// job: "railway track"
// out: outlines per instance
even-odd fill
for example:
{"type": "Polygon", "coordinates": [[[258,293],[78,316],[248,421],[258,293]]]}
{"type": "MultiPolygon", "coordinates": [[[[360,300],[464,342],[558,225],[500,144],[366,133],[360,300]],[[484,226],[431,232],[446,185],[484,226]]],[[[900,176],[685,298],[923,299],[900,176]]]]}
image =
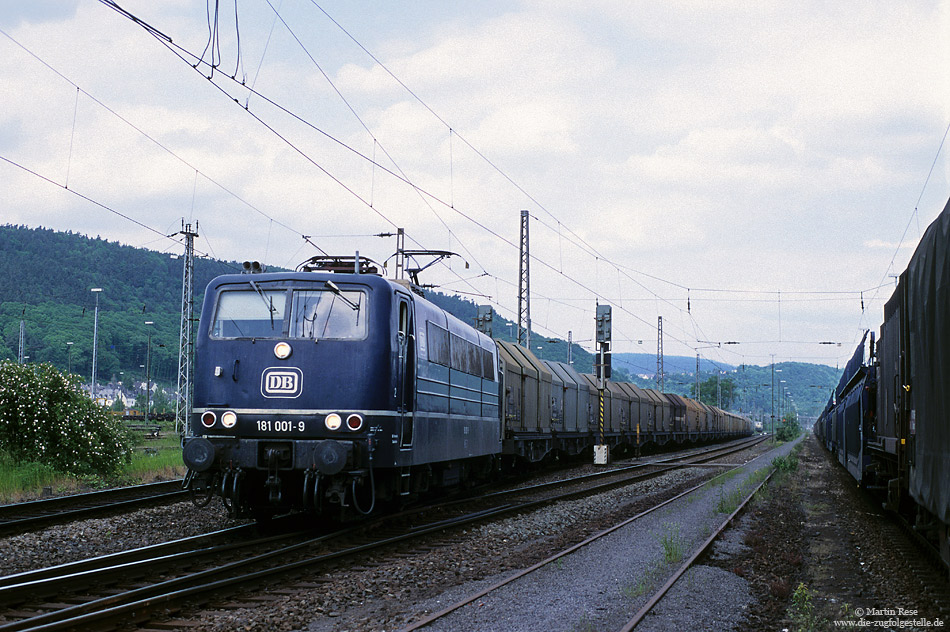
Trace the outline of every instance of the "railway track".
{"type": "Polygon", "coordinates": [[[4,505],[0,505],[0,538],[56,524],[120,511],[124,511],[152,504],[182,500],[187,497],[187,491],[182,489],[182,480],[175,480],[58,497],[4,505]]]}
{"type": "Polygon", "coordinates": [[[695,462],[708,461],[750,446],[746,441],[727,449],[718,448],[690,457],[667,457],[680,462],[640,464],[571,482],[570,488],[554,494],[551,489],[568,485],[564,480],[492,494],[476,507],[469,502],[465,511],[460,511],[461,502],[448,503],[452,508],[418,510],[314,537],[311,532],[290,531],[284,534],[245,542],[235,538],[236,531],[228,531],[226,542],[217,542],[218,536],[162,545],[15,576],[0,581],[0,631],[78,629],[103,629],[133,622],[142,625],[155,610],[165,612],[183,608],[187,602],[202,602],[226,594],[238,594],[242,586],[259,586],[266,578],[291,576],[304,570],[309,572],[359,557],[367,552],[437,534],[450,538],[453,529],[585,494],[594,494],[695,462]]]}
{"type": "Polygon", "coordinates": [[[439,510],[462,504],[470,509],[474,506],[488,506],[505,498],[522,497],[524,503],[532,503],[532,498],[539,502],[569,499],[573,496],[605,492],[617,487],[659,476],[679,468],[703,466],[720,469],[734,467],[734,464],[710,463],[715,460],[754,447],[768,438],[763,436],[739,440],[724,446],[707,447],[688,454],[669,456],[653,460],[628,464],[586,475],[511,488],[499,491],[482,493],[438,505],[439,510]],[[569,491],[569,487],[576,491],[569,491]]]}
{"type": "Polygon", "coordinates": [[[755,495],[771,478],[775,471],[774,467],[764,479],[745,495],[738,506],[690,556],[673,574],[651,597],[643,607],[621,628],[619,632],[632,632],[649,612],[656,606],[667,593],[683,576],[703,554],[707,552],[715,541],[719,538],[732,522],[745,508],[755,495]]]}
{"type": "MultiPolygon", "coordinates": [[[[659,503],[596,533],[583,541],[558,552],[535,564],[512,574],[502,580],[471,594],[440,610],[418,620],[403,628],[403,632],[410,632],[426,628],[465,607],[474,604],[488,595],[553,564],[595,542],[679,500],[697,492],[707,486],[708,482],[703,482],[659,503]]],[[[709,547],[767,480],[772,476],[770,472],[768,477],[756,486],[720,526],[690,557],[622,630],[628,632],[634,628],[642,617],[647,614],[669,589],[682,575],[709,547]]],[[[744,465],[731,466],[731,471],[739,471],[744,465]]],[[[732,450],[744,449],[750,446],[746,445],[732,450]]]]}

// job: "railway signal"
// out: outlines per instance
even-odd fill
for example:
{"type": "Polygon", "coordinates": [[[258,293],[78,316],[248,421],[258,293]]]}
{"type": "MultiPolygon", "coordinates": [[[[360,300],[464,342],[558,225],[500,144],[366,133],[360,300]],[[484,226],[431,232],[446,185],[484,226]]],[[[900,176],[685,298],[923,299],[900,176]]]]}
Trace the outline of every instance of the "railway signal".
{"type": "Polygon", "coordinates": [[[598,420],[598,433],[599,443],[594,446],[594,465],[607,465],[609,461],[609,449],[605,441],[604,428],[604,393],[606,386],[606,381],[610,376],[611,311],[611,307],[607,305],[596,305],[596,340],[598,352],[596,371],[598,386],[599,403],[598,420]]]}

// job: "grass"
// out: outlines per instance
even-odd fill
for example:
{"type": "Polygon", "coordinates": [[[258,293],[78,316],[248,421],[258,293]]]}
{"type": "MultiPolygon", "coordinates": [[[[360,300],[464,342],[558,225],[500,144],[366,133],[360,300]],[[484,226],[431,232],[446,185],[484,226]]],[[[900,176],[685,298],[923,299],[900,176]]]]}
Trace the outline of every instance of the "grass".
{"type": "Polygon", "coordinates": [[[719,495],[719,499],[717,505],[717,509],[719,513],[731,513],[735,511],[743,501],[745,494],[745,486],[740,486],[729,492],[724,492],[724,487],[720,486],[719,495]]]}
{"type": "Polygon", "coordinates": [[[781,457],[777,457],[772,460],[772,465],[781,473],[793,472],[797,469],[798,463],[797,455],[794,453],[781,457]]]}
{"type": "Polygon", "coordinates": [[[783,457],[778,457],[772,460],[772,465],[776,470],[776,474],[774,478],[776,485],[784,485],[791,476],[798,468],[798,458],[803,447],[802,443],[799,443],[789,454],[783,457]]]}
{"type": "Polygon", "coordinates": [[[14,464],[4,455],[0,455],[0,497],[5,503],[18,499],[17,494],[27,490],[41,490],[46,487],[54,486],[62,475],[56,472],[47,466],[37,463],[30,463],[18,465],[14,464]]]}
{"type": "Polygon", "coordinates": [[[680,528],[678,524],[668,523],[666,532],[660,536],[660,541],[663,547],[665,562],[669,564],[677,562],[682,559],[684,551],[684,543],[680,533],[680,528]]]}
{"type": "Polygon", "coordinates": [[[157,477],[168,478],[179,478],[184,476],[185,470],[182,460],[179,439],[173,428],[163,428],[161,439],[141,439],[136,447],[130,464],[126,465],[120,473],[113,477],[78,477],[56,471],[40,463],[14,463],[5,455],[0,454],[0,505],[40,497],[48,487],[53,493],[73,492],[91,488],[103,488],[115,485],[149,482],[157,477]]]}
{"type": "Polygon", "coordinates": [[[703,489],[710,489],[717,484],[721,486],[726,482],[737,476],[739,473],[739,469],[733,469],[722,473],[711,479],[704,484],[703,489]]]}
{"type": "Polygon", "coordinates": [[[641,575],[635,583],[624,586],[621,590],[621,594],[629,600],[634,600],[647,593],[654,583],[656,579],[658,570],[658,566],[652,566],[645,574],[641,575]]]}
{"type": "MultiPolygon", "coordinates": [[[[735,511],[743,501],[746,493],[764,480],[769,476],[769,472],[765,467],[754,472],[739,484],[736,488],[729,492],[725,492],[724,485],[725,481],[732,477],[722,479],[719,488],[719,498],[717,504],[717,511],[720,513],[731,513],[735,511]]],[[[764,486],[758,493],[761,497],[766,496],[768,492],[764,486]]]]}
{"type": "Polygon", "coordinates": [[[647,592],[651,584],[647,577],[641,577],[636,584],[626,585],[621,591],[623,596],[630,600],[634,600],[647,592]]]}
{"type": "Polygon", "coordinates": [[[792,596],[791,604],[788,609],[787,616],[792,622],[792,629],[796,632],[815,632],[823,628],[821,619],[815,612],[814,606],[812,600],[814,593],[810,590],[801,582],[792,596]]]}
{"type": "Polygon", "coordinates": [[[172,472],[183,477],[185,468],[182,462],[181,450],[178,436],[173,433],[166,434],[157,440],[148,440],[136,450],[131,463],[124,470],[124,474],[135,478],[152,476],[156,473],[172,472]]]}

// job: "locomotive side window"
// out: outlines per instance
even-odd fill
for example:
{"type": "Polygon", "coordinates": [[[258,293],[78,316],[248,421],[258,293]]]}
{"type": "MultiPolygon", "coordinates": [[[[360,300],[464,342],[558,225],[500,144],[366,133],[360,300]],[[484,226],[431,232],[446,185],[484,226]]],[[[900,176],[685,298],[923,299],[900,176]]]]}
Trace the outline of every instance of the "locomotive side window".
{"type": "Polygon", "coordinates": [[[494,362],[491,352],[428,321],[427,325],[428,351],[429,361],[438,364],[472,375],[494,380],[494,362]]]}
{"type": "Polygon", "coordinates": [[[446,367],[450,366],[449,332],[431,322],[427,322],[428,353],[429,361],[446,367]]]}
{"type": "Polygon", "coordinates": [[[366,336],[366,298],[364,292],[355,290],[340,290],[339,293],[325,290],[298,290],[293,292],[290,328],[290,337],[310,339],[360,339],[366,336]]]}
{"type": "Polygon", "coordinates": [[[399,334],[408,335],[409,331],[409,312],[408,303],[401,301],[399,304],[399,334]]]}
{"type": "Polygon", "coordinates": [[[451,352],[452,368],[471,375],[482,376],[482,364],[480,354],[481,348],[474,344],[454,334],[451,334],[451,352]]]}
{"type": "Polygon", "coordinates": [[[278,337],[282,335],[286,297],[285,291],[264,291],[258,292],[250,290],[247,291],[226,291],[220,293],[212,329],[212,338],[230,338],[251,337],[255,338],[278,337]]]}

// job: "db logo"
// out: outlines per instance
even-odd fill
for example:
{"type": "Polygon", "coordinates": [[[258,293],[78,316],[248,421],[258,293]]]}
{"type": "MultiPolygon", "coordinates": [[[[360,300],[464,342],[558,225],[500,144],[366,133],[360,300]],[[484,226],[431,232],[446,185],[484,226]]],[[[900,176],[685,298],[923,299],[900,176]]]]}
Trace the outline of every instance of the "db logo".
{"type": "Polygon", "coordinates": [[[262,380],[261,391],[263,396],[269,398],[295,398],[300,396],[302,392],[302,370],[290,367],[288,368],[280,367],[282,368],[266,368],[262,374],[262,380]]]}

